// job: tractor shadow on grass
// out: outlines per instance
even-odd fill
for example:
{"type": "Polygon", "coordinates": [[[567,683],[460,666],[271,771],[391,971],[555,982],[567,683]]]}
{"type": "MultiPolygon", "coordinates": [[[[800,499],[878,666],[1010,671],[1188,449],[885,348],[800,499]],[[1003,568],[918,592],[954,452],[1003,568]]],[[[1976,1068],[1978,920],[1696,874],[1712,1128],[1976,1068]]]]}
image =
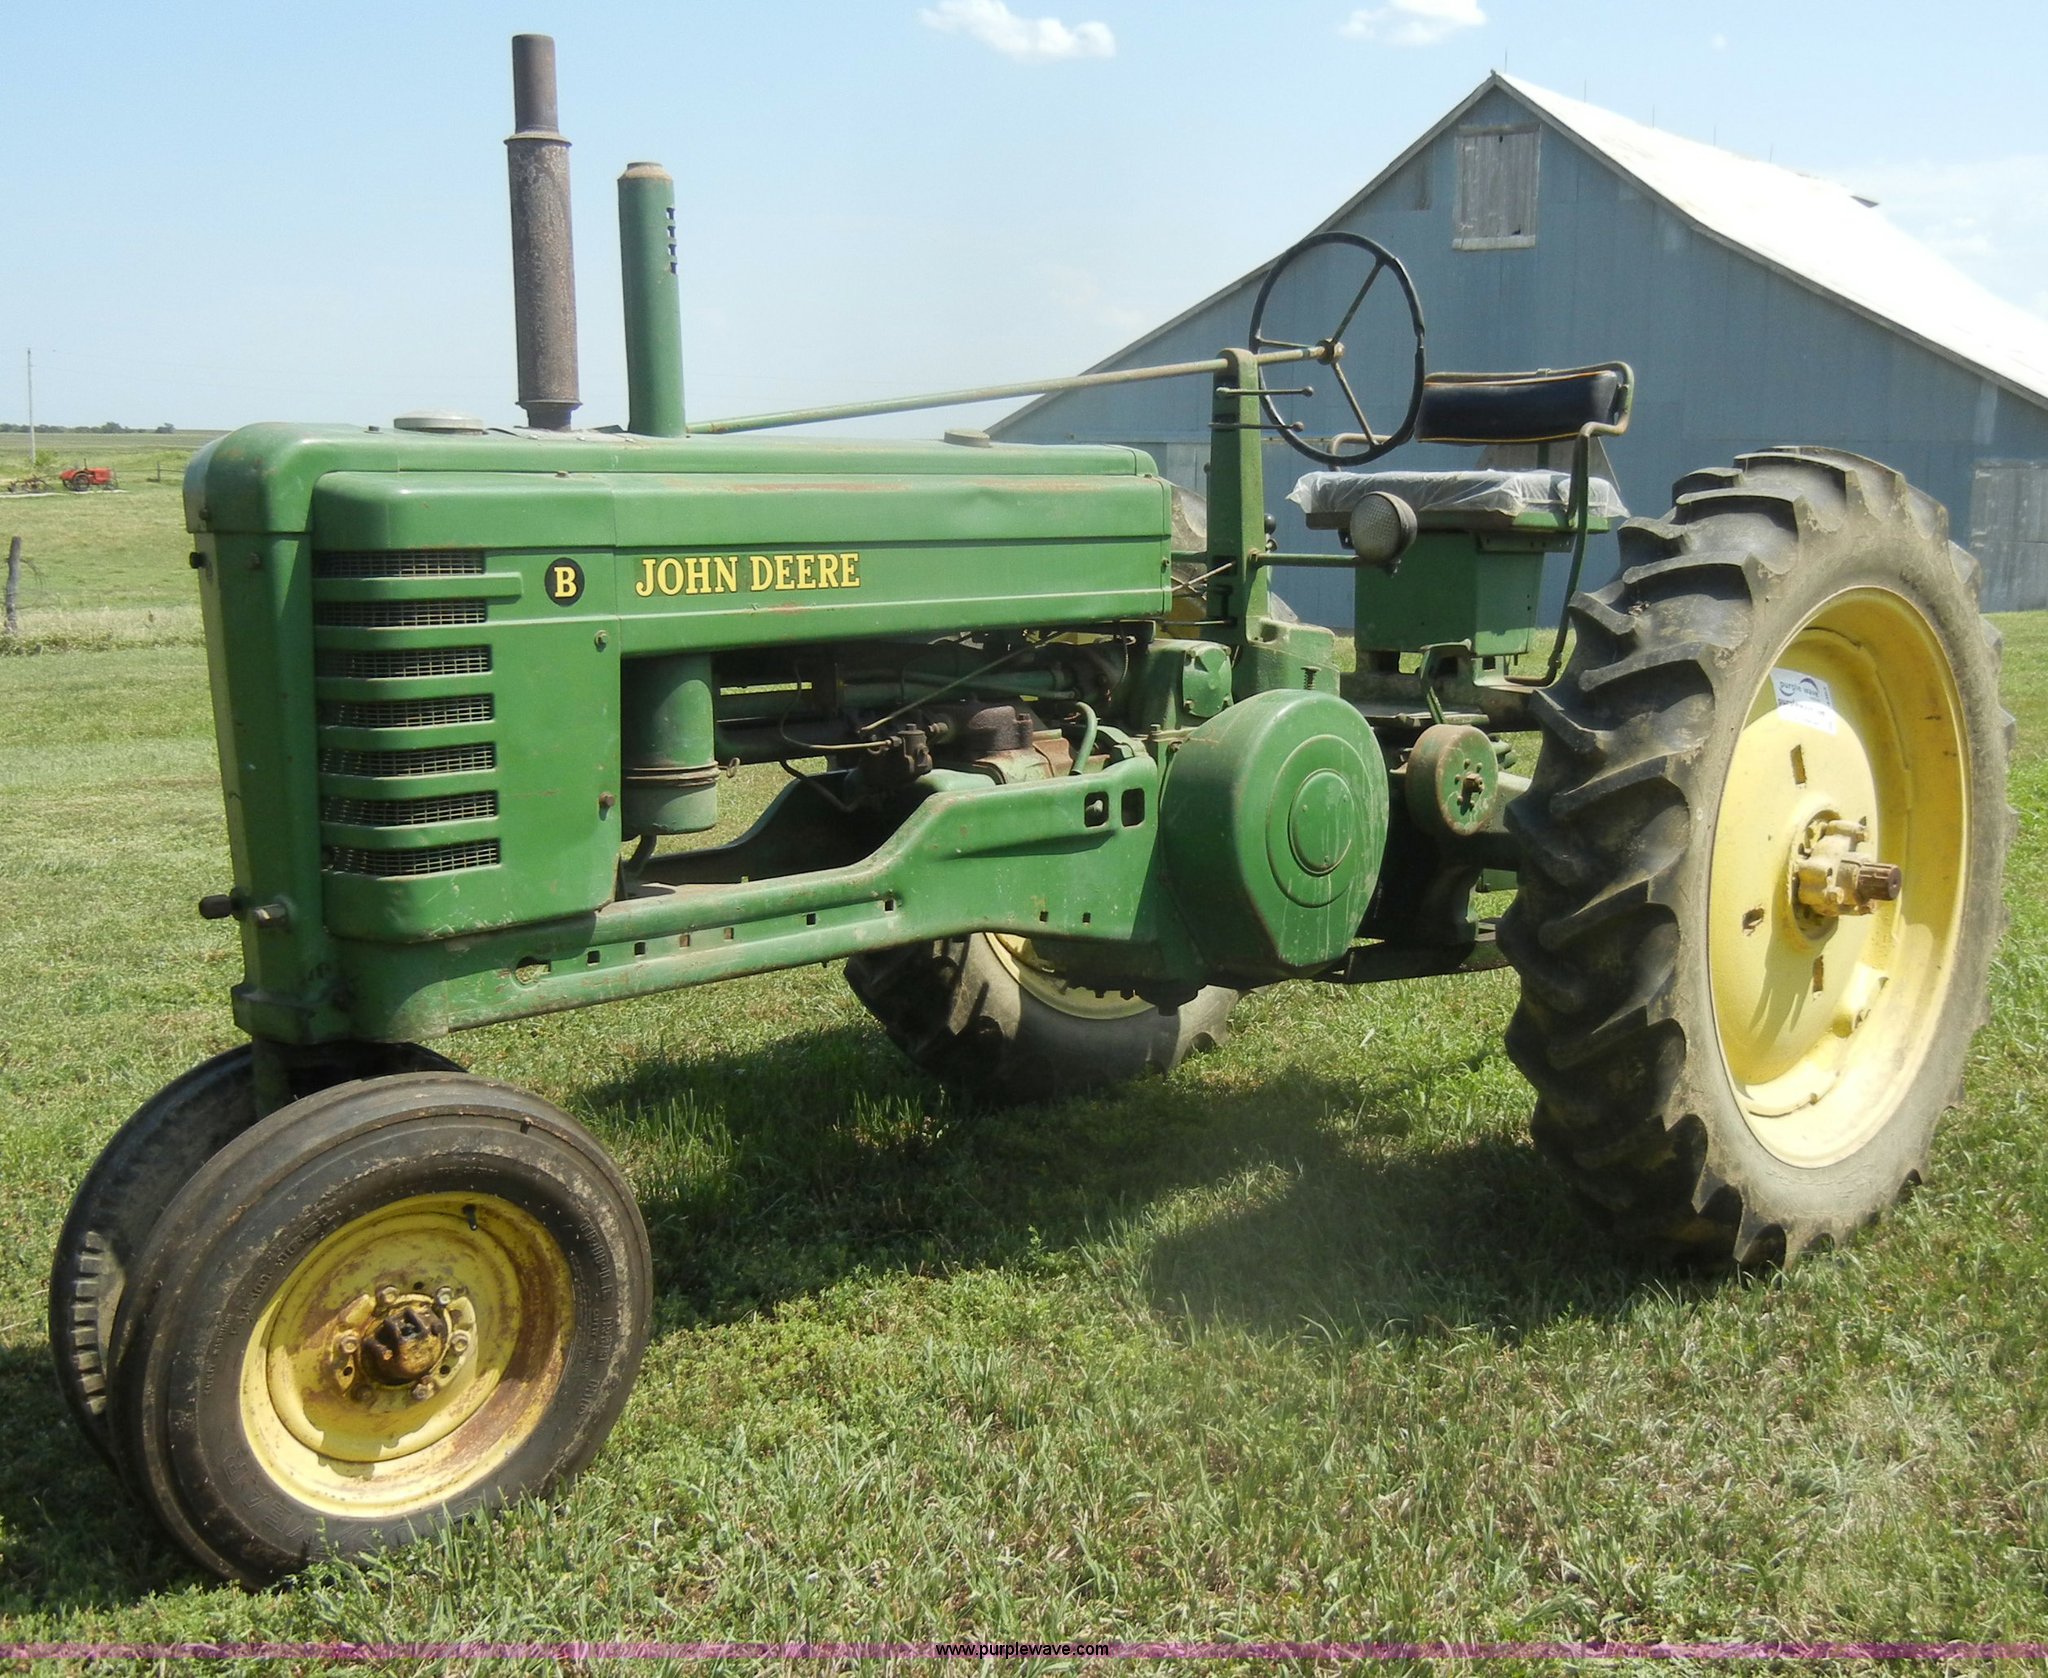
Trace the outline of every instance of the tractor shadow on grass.
{"type": "MultiPolygon", "coordinates": [[[[877,1030],[851,1023],[740,1051],[641,1061],[623,1076],[567,1093],[634,1178],[653,1242],[658,1282],[656,1333],[741,1318],[823,1290],[856,1271],[946,1275],[986,1268],[1028,1269],[1083,1247],[1124,1247],[1139,1299],[1172,1331],[1226,1324],[1263,1336],[1344,1346],[1478,1331],[1510,1343],[1556,1317],[1623,1318],[1644,1298],[1720,1286],[1631,1264],[1590,1231],[1529,1143],[1505,1132],[1447,1145],[1417,1140],[1418,1085],[1289,1070],[1246,1087],[1196,1065],[1098,1097],[998,1111],[966,1111],[903,1063],[877,1030]]],[[[40,1341],[0,1347],[0,1617],[120,1605],[214,1581],[183,1559],[76,1436],[40,1341]]],[[[1455,1076],[1472,1064],[1448,1059],[1440,1070],[1455,1076]]]]}
{"type": "Polygon", "coordinates": [[[39,1343],[0,1346],[0,1626],[14,1615],[94,1607],[119,1607],[154,1593],[219,1582],[186,1561],[80,1437],[58,1390],[47,1348],[39,1343]]]}
{"type": "Polygon", "coordinates": [[[1704,1298],[1726,1284],[1724,1278],[1655,1265],[1618,1250],[1573,1205],[1563,1183],[1528,1143],[1485,1138],[1458,1145],[1360,1156],[1342,1148],[1308,1149],[1285,1165],[1266,1192],[1159,1236],[1146,1256],[1146,1292],[1155,1313],[1189,1330],[1227,1323],[1259,1334],[1344,1345],[1479,1334],[1513,1345],[1558,1317],[1618,1321],[1649,1298],[1704,1298]]]}
{"type": "Polygon", "coordinates": [[[856,1269],[936,1274],[1033,1263],[1083,1244],[1128,1240],[1142,1267],[1142,1295],[1161,1320],[1186,1326],[1228,1321],[1261,1334],[1352,1342],[1479,1331],[1513,1342],[1556,1316],[1625,1317],[1644,1297],[1707,1293],[1719,1283],[1634,1262],[1592,1229],[1527,1139],[1491,1134],[1448,1145],[1410,1141],[1414,1086],[1287,1071],[1247,1089],[1205,1076],[1199,1065],[1097,1097],[997,1111],[968,1111],[904,1064],[877,1031],[852,1023],[746,1051],[642,1062],[622,1078],[585,1088],[573,1104],[628,1161],[655,1248],[658,1330],[735,1320],[825,1288],[856,1269]]]}

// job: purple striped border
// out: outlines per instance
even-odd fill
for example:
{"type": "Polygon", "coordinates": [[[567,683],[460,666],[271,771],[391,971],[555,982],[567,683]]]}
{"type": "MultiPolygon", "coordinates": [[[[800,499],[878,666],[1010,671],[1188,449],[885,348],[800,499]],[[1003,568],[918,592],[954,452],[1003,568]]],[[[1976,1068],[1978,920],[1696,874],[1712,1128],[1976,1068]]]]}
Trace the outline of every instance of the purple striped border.
{"type": "Polygon", "coordinates": [[[557,1661],[768,1659],[799,1660],[1045,1658],[1205,1660],[1551,1660],[1920,1661],[2048,1659],[2048,1642],[1460,1642],[1456,1641],[1203,1643],[1199,1642],[665,1642],[623,1641],[508,1642],[499,1641],[158,1643],[30,1642],[0,1643],[0,1662],[73,1659],[353,1661],[547,1659],[557,1661]]]}

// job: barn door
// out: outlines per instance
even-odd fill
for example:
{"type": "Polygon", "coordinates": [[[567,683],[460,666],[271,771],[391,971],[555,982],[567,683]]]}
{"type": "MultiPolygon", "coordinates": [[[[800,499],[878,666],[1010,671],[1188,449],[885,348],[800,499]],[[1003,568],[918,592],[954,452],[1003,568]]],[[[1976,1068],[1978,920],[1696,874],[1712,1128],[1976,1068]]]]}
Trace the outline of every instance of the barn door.
{"type": "Polygon", "coordinates": [[[1983,608],[1995,611],[2048,608],[2048,461],[1979,461],[1973,477],[1968,545],[1984,570],[1982,594],[1983,608]]]}

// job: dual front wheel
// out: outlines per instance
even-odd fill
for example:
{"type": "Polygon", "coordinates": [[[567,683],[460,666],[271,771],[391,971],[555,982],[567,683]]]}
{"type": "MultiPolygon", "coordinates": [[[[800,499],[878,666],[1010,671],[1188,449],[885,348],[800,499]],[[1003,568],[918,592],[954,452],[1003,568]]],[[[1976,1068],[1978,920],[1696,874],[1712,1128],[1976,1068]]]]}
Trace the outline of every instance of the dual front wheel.
{"type": "MultiPolygon", "coordinates": [[[[252,1583],[294,1570],[317,1552],[352,1553],[408,1538],[469,1510],[546,1489],[581,1468],[601,1445],[629,1393],[648,1330],[652,1274],[645,1231],[631,1193],[594,1139],[565,1114],[527,1093],[455,1072],[439,1070],[351,1081],[302,1099],[233,1133],[171,1196],[126,1264],[88,1403],[73,1398],[116,1466],[191,1556],[252,1583]]],[[[80,1333],[58,1341],[60,1373],[75,1387],[80,1333]]]]}
{"type": "MultiPolygon", "coordinates": [[[[164,1088],[119,1130],[81,1186],[61,1236],[51,1282],[51,1332],[60,1384],[86,1435],[191,1557],[252,1584],[294,1571],[316,1554],[353,1554],[408,1539],[469,1511],[548,1490],[582,1468],[602,1444],[629,1393],[648,1333],[652,1262],[634,1197],[597,1142],[568,1115],[523,1091],[477,1078],[414,1046],[353,1045],[300,1072],[300,1098],[260,1119],[251,1047],[214,1057],[164,1088]]],[[[1180,1009],[1072,987],[1025,941],[980,936],[856,963],[853,979],[920,1063],[988,1094],[1054,1096],[1170,1065],[1219,1036],[1234,993],[1205,992],[1180,1009]]]]}

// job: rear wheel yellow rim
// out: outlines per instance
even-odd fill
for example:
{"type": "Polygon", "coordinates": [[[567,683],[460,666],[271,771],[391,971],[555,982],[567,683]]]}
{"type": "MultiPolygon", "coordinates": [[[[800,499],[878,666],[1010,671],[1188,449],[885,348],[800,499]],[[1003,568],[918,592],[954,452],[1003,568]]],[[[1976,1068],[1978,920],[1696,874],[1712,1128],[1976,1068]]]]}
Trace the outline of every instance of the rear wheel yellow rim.
{"type": "Polygon", "coordinates": [[[323,1240],[293,1270],[260,1312],[241,1361],[239,1393],[243,1430],[260,1469],[284,1492],[310,1508],[355,1519],[387,1519],[433,1508],[494,1476],[535,1431],[561,1384],[573,1317],[573,1281],[560,1244],[535,1218],[506,1200],[486,1195],[434,1194],[408,1197],[357,1218],[323,1240]]]}
{"type": "Polygon", "coordinates": [[[997,956],[1022,989],[1050,1007],[1073,1018],[1096,1020],[1122,1020],[1154,1012],[1153,1005],[1132,992],[1115,990],[1098,991],[1069,983],[1057,966],[1041,954],[1027,937],[992,933],[987,937],[997,956]]]}
{"type": "Polygon", "coordinates": [[[1774,1156],[1795,1167],[1822,1168],[1851,1157],[1884,1128],[1932,1045],[1954,969],[1968,847],[1968,771],[1957,690],[1948,659],[1925,616],[1901,595],[1861,588],[1829,599],[1776,657],[1744,715],[1713,825],[1708,952],[1719,1049],[1735,1099],[1752,1134],[1774,1156]],[[1799,869],[1814,870],[1828,843],[1854,846],[1854,857],[1899,866],[1902,882],[1897,899],[1818,911],[1800,898],[1799,869]]]}

